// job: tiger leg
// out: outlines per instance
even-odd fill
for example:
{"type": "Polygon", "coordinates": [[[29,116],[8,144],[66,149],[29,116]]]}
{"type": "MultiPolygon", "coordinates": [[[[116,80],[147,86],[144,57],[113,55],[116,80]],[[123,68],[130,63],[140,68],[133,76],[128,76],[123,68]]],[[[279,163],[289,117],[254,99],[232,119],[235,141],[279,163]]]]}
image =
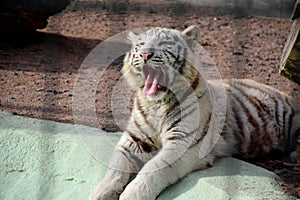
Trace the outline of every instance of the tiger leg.
{"type": "Polygon", "coordinates": [[[174,161],[172,159],[177,152],[177,149],[172,146],[166,146],[152,159],[146,163],[142,170],[138,174],[134,180],[129,183],[120,197],[120,200],[154,200],[165,188],[174,183],[184,176],[190,172],[200,169],[205,168],[213,164],[214,157],[210,155],[205,158],[201,159],[199,157],[199,151],[197,146],[189,149],[182,155],[174,161]],[[171,161],[173,163],[168,163],[171,161]]]}
{"type": "Polygon", "coordinates": [[[140,149],[137,143],[131,141],[124,135],[119,142],[117,146],[110,162],[108,170],[105,176],[102,180],[93,190],[90,194],[90,200],[117,200],[127,184],[132,173],[137,173],[141,169],[145,162],[145,160],[149,160],[151,156],[150,154],[145,155],[140,153],[140,149]],[[139,157],[133,155],[144,155],[140,159],[139,157]]]}

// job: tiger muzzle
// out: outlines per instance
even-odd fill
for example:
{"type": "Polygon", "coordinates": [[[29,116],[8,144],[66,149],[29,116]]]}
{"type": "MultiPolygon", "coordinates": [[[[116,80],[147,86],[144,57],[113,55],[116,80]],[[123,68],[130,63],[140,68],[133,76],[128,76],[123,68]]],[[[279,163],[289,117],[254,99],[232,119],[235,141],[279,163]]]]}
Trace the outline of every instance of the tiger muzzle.
{"type": "Polygon", "coordinates": [[[142,91],[144,95],[149,96],[154,95],[159,91],[164,91],[167,89],[166,86],[166,76],[165,72],[161,69],[154,68],[147,64],[145,64],[143,68],[143,73],[145,80],[144,86],[142,91]]]}

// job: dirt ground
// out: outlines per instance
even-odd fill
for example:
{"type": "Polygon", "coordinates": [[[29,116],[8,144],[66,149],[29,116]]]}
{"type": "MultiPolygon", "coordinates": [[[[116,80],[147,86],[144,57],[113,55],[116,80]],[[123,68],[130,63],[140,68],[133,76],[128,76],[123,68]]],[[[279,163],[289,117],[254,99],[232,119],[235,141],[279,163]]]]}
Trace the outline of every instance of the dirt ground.
{"type": "MultiPolygon", "coordinates": [[[[300,101],[300,93],[299,86],[285,78],[278,75],[280,59],[292,22],[288,19],[264,17],[238,17],[199,10],[199,12],[187,12],[186,8],[176,7],[168,10],[170,1],[157,1],[151,4],[147,1],[140,0],[132,1],[124,7],[120,4],[118,8],[95,2],[82,0],[73,2],[65,11],[50,18],[46,28],[35,33],[8,33],[1,35],[0,42],[0,109],[18,115],[70,123],[79,123],[90,126],[95,126],[108,131],[117,131],[123,128],[114,118],[111,103],[112,90],[120,78],[121,57],[103,72],[104,76],[94,81],[97,87],[90,93],[95,95],[93,101],[97,121],[95,124],[94,117],[87,111],[83,113],[79,120],[74,120],[74,112],[73,108],[76,97],[74,93],[74,85],[83,61],[96,46],[108,38],[123,31],[143,27],[158,26],[182,30],[190,25],[197,25],[201,31],[201,45],[208,53],[217,66],[222,78],[250,78],[274,87],[287,93],[300,101]],[[127,9],[132,5],[134,9],[127,9]]],[[[297,179],[298,173],[294,171],[293,166],[276,159],[260,159],[253,162],[275,172],[284,180],[280,182],[285,192],[300,197],[300,188],[297,179]]],[[[124,113],[129,112],[131,106],[125,106],[124,113]]],[[[129,118],[124,117],[122,124],[129,118]]]]}

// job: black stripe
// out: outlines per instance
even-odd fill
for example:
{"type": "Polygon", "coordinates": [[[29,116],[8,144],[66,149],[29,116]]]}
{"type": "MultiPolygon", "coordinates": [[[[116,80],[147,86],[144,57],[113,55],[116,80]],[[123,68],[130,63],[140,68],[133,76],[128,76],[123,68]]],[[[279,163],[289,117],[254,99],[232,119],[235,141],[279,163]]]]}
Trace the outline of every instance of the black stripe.
{"type": "Polygon", "coordinates": [[[189,148],[189,149],[195,147],[199,142],[203,140],[203,139],[206,135],[208,132],[209,127],[212,115],[210,114],[206,122],[204,127],[203,127],[200,137],[193,143],[195,144],[192,144],[189,148]]]}
{"type": "Polygon", "coordinates": [[[182,140],[180,139],[185,138],[193,134],[198,131],[199,128],[197,126],[197,128],[190,132],[181,131],[180,129],[178,132],[181,133],[185,134],[183,135],[179,135],[179,134],[172,136],[166,139],[171,140],[182,140]]]}
{"type": "Polygon", "coordinates": [[[126,158],[126,160],[130,163],[133,161],[130,158],[132,158],[132,157],[128,157],[128,156],[126,152],[129,152],[127,150],[125,150],[125,147],[122,146],[120,146],[123,149],[119,151],[124,156],[124,158],[126,158]],[[123,150],[123,151],[122,150],[123,150]],[[125,150],[125,151],[124,151],[125,150]]]}
{"type": "Polygon", "coordinates": [[[178,41],[180,40],[177,35],[173,35],[172,38],[173,39],[171,40],[178,41]]]}
{"type": "Polygon", "coordinates": [[[250,85],[244,82],[234,82],[236,85],[237,83],[249,89],[253,89],[258,90],[258,91],[266,94],[270,94],[274,93],[274,89],[273,91],[272,89],[268,87],[263,85],[263,86],[262,88],[261,84],[257,83],[259,85],[254,85],[252,84],[250,85]]]}
{"type": "MultiPolygon", "coordinates": [[[[258,128],[260,127],[258,123],[252,115],[250,111],[246,105],[246,102],[238,95],[233,92],[232,91],[232,96],[236,99],[243,108],[247,117],[250,121],[250,122],[254,127],[258,128]]],[[[266,123],[266,122],[263,116],[263,113],[259,112],[260,110],[260,109],[259,105],[256,104],[251,97],[249,98],[244,98],[247,99],[256,109],[257,113],[261,119],[264,124],[266,123]]],[[[244,91],[239,88],[234,87],[234,89],[238,91],[243,97],[247,97],[250,95],[245,94],[244,91]]]]}
{"type": "Polygon", "coordinates": [[[144,130],[141,129],[141,125],[139,124],[138,123],[134,118],[134,124],[137,129],[138,129],[139,133],[143,133],[141,134],[145,135],[147,134],[144,134],[144,130]]]}
{"type": "MultiPolygon", "coordinates": [[[[275,103],[274,107],[274,111],[275,119],[277,123],[277,124],[281,125],[280,123],[281,119],[280,121],[280,114],[282,113],[279,113],[280,104],[277,98],[274,98],[274,105],[275,103]]],[[[284,109],[282,114],[283,120],[284,121],[286,120],[284,119],[286,114],[286,110],[283,108],[284,109]]],[[[282,123],[283,127],[285,126],[285,122],[282,123]]],[[[285,129],[286,128],[283,128],[283,132],[285,129]]]]}
{"type": "MultiPolygon", "coordinates": [[[[130,131],[126,130],[126,132],[133,140],[136,144],[140,151],[143,152],[149,153],[153,151],[153,150],[157,150],[157,148],[152,145],[149,144],[143,141],[130,131]]],[[[151,138],[150,139],[147,135],[147,139],[149,139],[154,145],[154,143],[151,138]]]]}
{"type": "Polygon", "coordinates": [[[170,54],[169,55],[173,58],[174,58],[175,62],[177,59],[175,55],[174,55],[172,51],[166,50],[164,51],[170,54]]]}
{"type": "Polygon", "coordinates": [[[288,137],[288,143],[289,143],[291,142],[290,138],[292,134],[291,135],[291,130],[293,125],[292,122],[293,124],[293,119],[295,116],[295,112],[292,106],[290,105],[288,100],[286,100],[286,102],[288,105],[291,111],[290,116],[289,114],[288,127],[288,133],[287,131],[288,137]]]}
{"type": "MultiPolygon", "coordinates": [[[[240,119],[240,115],[239,117],[240,111],[239,113],[235,106],[232,106],[233,114],[233,118],[234,116],[235,122],[236,122],[239,129],[239,131],[233,130],[233,135],[234,133],[235,137],[238,141],[238,152],[240,152],[241,154],[242,149],[242,145],[244,145],[244,139],[245,135],[243,134],[245,134],[243,130],[243,126],[239,119],[240,119]]],[[[237,100],[238,104],[241,104],[238,102],[237,100]]]]}
{"type": "Polygon", "coordinates": [[[162,64],[163,63],[160,57],[155,57],[151,59],[153,61],[151,62],[156,62],[156,64],[159,63],[157,64],[162,64]]]}
{"type": "Polygon", "coordinates": [[[129,149],[124,146],[119,146],[125,151],[124,153],[121,149],[120,151],[125,158],[131,163],[135,162],[134,166],[137,167],[137,170],[140,170],[144,164],[144,162],[139,158],[132,153],[129,149]],[[128,153],[130,156],[130,157],[127,155],[128,153]]]}
{"type": "MultiPolygon", "coordinates": [[[[197,110],[199,109],[194,108],[196,109],[193,109],[182,116],[180,117],[171,124],[166,130],[167,131],[169,131],[173,128],[180,122],[185,118],[191,114],[192,113],[196,111],[197,110]]],[[[190,107],[194,105],[195,104],[191,104],[187,107],[190,107]]],[[[187,108],[183,109],[186,110],[187,110],[187,108]]],[[[182,110],[180,113],[180,115],[182,111],[183,112],[182,110]]],[[[178,113],[176,116],[179,115],[178,113]]]]}
{"type": "Polygon", "coordinates": [[[128,136],[130,136],[133,140],[134,142],[138,142],[142,140],[135,135],[135,134],[128,130],[124,131],[126,132],[128,136]]]}
{"type": "Polygon", "coordinates": [[[178,119],[171,124],[166,130],[166,132],[167,132],[174,128],[181,120],[181,118],[178,119]]]}
{"type": "Polygon", "coordinates": [[[172,45],[172,46],[176,44],[175,42],[169,41],[162,41],[158,43],[159,47],[161,45],[172,45]]]}
{"type": "Polygon", "coordinates": [[[194,90],[197,88],[200,82],[199,74],[194,80],[191,86],[193,89],[194,90]]]}
{"type": "MultiPolygon", "coordinates": [[[[244,89],[242,88],[234,88],[237,90],[245,97],[249,97],[246,100],[254,106],[257,112],[256,113],[258,116],[259,120],[262,120],[262,126],[259,126],[259,125],[252,115],[251,116],[250,110],[247,109],[246,104],[245,102],[244,105],[242,99],[238,98],[237,100],[240,101],[245,112],[252,125],[254,125],[254,128],[258,129],[258,131],[252,131],[250,135],[250,143],[248,148],[248,152],[246,154],[247,156],[251,156],[256,155],[260,152],[261,153],[268,153],[263,150],[261,142],[262,142],[263,140],[265,145],[270,146],[274,145],[274,140],[272,140],[271,135],[267,134],[268,125],[268,121],[272,118],[273,114],[268,106],[260,99],[255,96],[246,94],[244,89]]],[[[274,102],[275,101],[274,96],[264,93],[264,94],[268,95],[269,99],[273,101],[274,102]]]]}
{"type": "Polygon", "coordinates": [[[180,106],[180,102],[175,98],[172,98],[172,103],[170,103],[168,109],[167,108],[166,112],[168,115],[171,111],[179,106],[180,106]]]}
{"type": "MultiPolygon", "coordinates": [[[[251,103],[256,107],[257,111],[261,112],[261,108],[269,114],[271,113],[270,110],[267,105],[262,102],[260,98],[259,100],[256,96],[246,94],[245,89],[245,87],[240,87],[236,84],[234,84],[233,87],[234,88],[240,92],[243,96],[247,97],[247,100],[251,103]]],[[[271,100],[275,101],[275,98],[273,97],[271,97],[270,93],[268,93],[265,91],[261,90],[261,88],[258,89],[260,90],[256,89],[257,90],[262,93],[268,95],[271,100]]],[[[245,84],[241,84],[242,86],[246,86],[246,88],[251,89],[255,89],[255,88],[245,84]]],[[[265,113],[258,113],[261,117],[261,115],[265,115],[265,113]]],[[[269,91],[269,92],[274,93],[273,91],[269,91]]]]}
{"type": "Polygon", "coordinates": [[[167,53],[164,51],[161,52],[167,57],[167,61],[169,61],[169,57],[167,53]]]}
{"type": "MultiPolygon", "coordinates": [[[[196,111],[197,110],[199,109],[195,108],[193,109],[187,113],[182,116],[181,119],[183,119],[190,115],[192,113],[196,111]]],[[[192,105],[194,105],[193,103],[192,105]]],[[[200,113],[200,112],[199,111],[199,113],[200,113]]]]}
{"type": "MultiPolygon", "coordinates": [[[[264,111],[269,115],[271,115],[272,114],[270,109],[266,104],[261,101],[261,99],[259,99],[255,96],[251,96],[250,98],[246,98],[254,105],[255,105],[255,107],[259,110],[259,114],[261,115],[265,115],[265,113],[261,113],[261,107],[263,111],[264,111]]],[[[272,99],[269,95],[269,99],[275,100],[273,99],[272,99]]],[[[246,95],[248,94],[243,94],[246,95]]]]}
{"type": "Polygon", "coordinates": [[[287,100],[282,98],[284,97],[281,93],[274,89],[274,90],[268,87],[261,87],[253,86],[255,89],[263,93],[268,95],[270,100],[271,99],[274,103],[275,104],[274,108],[274,111],[273,116],[275,116],[275,119],[278,125],[280,125],[280,129],[282,126],[282,130],[280,134],[283,134],[285,138],[284,132],[286,132],[286,116],[287,112],[286,107],[284,102],[287,102],[287,100]],[[281,104],[282,106],[282,113],[279,113],[281,104]],[[282,116],[283,123],[281,124],[280,116],[281,118],[282,116]]]}
{"type": "MultiPolygon", "coordinates": [[[[252,115],[249,114],[249,112],[248,108],[245,108],[245,105],[244,105],[242,100],[240,99],[238,95],[233,92],[232,89],[227,89],[228,93],[233,97],[232,100],[233,101],[232,104],[236,104],[232,106],[233,114],[234,117],[240,131],[236,131],[234,130],[233,132],[236,138],[239,142],[238,147],[238,152],[243,153],[241,148],[244,144],[244,140],[245,136],[244,127],[241,121],[241,116],[244,115],[249,119],[249,116],[252,117],[252,120],[250,120],[250,124],[255,128],[256,128],[259,126],[257,122],[255,120],[252,115]],[[243,111],[242,113],[239,109],[235,109],[239,107],[243,107],[243,111]]],[[[250,133],[251,135],[253,134],[251,133],[250,133]]]]}
{"type": "Polygon", "coordinates": [[[146,114],[145,114],[143,109],[142,108],[141,103],[140,105],[140,100],[137,95],[135,98],[135,105],[137,110],[141,112],[140,113],[142,116],[144,120],[145,122],[146,120],[146,114]]]}
{"type": "MultiPolygon", "coordinates": [[[[283,125],[282,126],[282,130],[281,135],[282,133],[285,140],[286,138],[286,134],[284,133],[288,133],[289,135],[289,131],[286,130],[287,126],[286,128],[286,122],[288,111],[286,110],[290,108],[285,108],[287,107],[283,104],[283,100],[281,100],[282,105],[282,109],[283,109],[282,113],[279,113],[279,105],[278,103],[278,107],[276,111],[277,111],[276,114],[278,117],[276,117],[276,121],[278,119],[279,121],[277,122],[279,125],[283,125]],[[282,115],[281,118],[282,116],[282,124],[281,124],[278,123],[280,122],[280,119],[279,116],[282,115]]],[[[286,100],[286,104],[289,106],[288,102],[286,100]]]]}
{"type": "Polygon", "coordinates": [[[153,145],[154,143],[154,141],[150,138],[152,137],[147,136],[149,135],[145,133],[144,130],[141,129],[141,125],[139,124],[138,123],[135,119],[134,121],[134,124],[138,130],[139,132],[140,133],[144,135],[153,145]]]}
{"type": "Polygon", "coordinates": [[[180,106],[179,100],[178,102],[177,100],[174,96],[174,98],[171,98],[172,104],[171,101],[167,110],[164,112],[168,115],[167,116],[166,118],[165,116],[162,122],[162,125],[159,132],[161,133],[162,132],[162,128],[163,128],[166,121],[166,120],[170,119],[170,114],[173,114],[171,113],[170,112],[179,106],[180,106]]]}
{"type": "MultiPolygon", "coordinates": [[[[155,129],[154,128],[147,119],[146,115],[147,117],[147,115],[144,111],[144,110],[141,105],[140,103],[140,99],[137,97],[135,98],[136,102],[135,100],[135,105],[137,110],[141,112],[138,113],[140,113],[142,117],[145,124],[154,132],[155,132],[155,129]]],[[[136,119],[135,120],[136,122],[136,119]]]]}
{"type": "MultiPolygon", "coordinates": [[[[241,111],[240,113],[238,109],[236,109],[236,106],[232,106],[233,114],[233,118],[234,116],[235,121],[237,124],[240,131],[243,132],[243,126],[241,122],[240,123],[241,116],[240,118],[241,111]]],[[[235,104],[237,104],[241,105],[240,100],[239,102],[236,98],[235,100],[235,104]]]]}
{"type": "Polygon", "coordinates": [[[183,67],[187,66],[188,65],[188,61],[186,60],[188,51],[187,48],[182,49],[184,50],[183,55],[184,58],[182,62],[183,62],[180,67],[178,71],[179,71],[180,74],[184,73],[183,72],[183,67]]]}
{"type": "Polygon", "coordinates": [[[177,55],[176,61],[178,61],[180,57],[180,52],[182,49],[182,48],[179,44],[177,47],[178,54],[177,55]]]}
{"type": "MultiPolygon", "coordinates": [[[[182,113],[190,108],[195,105],[195,103],[193,100],[191,103],[183,108],[180,107],[180,108],[175,111],[170,113],[170,115],[168,115],[168,119],[176,118],[178,115],[182,115],[180,114],[182,113]]],[[[179,117],[180,119],[183,117],[179,117]]]]}
{"type": "MultiPolygon", "coordinates": [[[[189,97],[192,93],[193,95],[193,93],[199,85],[200,83],[200,78],[198,74],[195,79],[194,78],[193,82],[188,89],[184,89],[186,90],[184,94],[180,97],[179,101],[181,102],[188,98],[188,95],[189,97]]],[[[196,98],[200,99],[207,93],[207,89],[203,94],[200,94],[202,95],[196,98]]],[[[178,94],[177,96],[179,96],[178,94]]]]}

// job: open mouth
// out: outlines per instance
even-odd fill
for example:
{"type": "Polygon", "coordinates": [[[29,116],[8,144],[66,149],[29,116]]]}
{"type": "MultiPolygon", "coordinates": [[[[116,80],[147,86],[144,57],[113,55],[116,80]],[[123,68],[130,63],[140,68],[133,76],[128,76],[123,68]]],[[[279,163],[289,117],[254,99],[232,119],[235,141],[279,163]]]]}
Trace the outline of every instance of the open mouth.
{"type": "Polygon", "coordinates": [[[159,91],[165,91],[166,89],[165,85],[166,83],[166,77],[164,71],[160,69],[155,69],[148,65],[144,65],[143,70],[145,81],[144,86],[142,91],[143,95],[150,96],[155,94],[159,91]]]}

